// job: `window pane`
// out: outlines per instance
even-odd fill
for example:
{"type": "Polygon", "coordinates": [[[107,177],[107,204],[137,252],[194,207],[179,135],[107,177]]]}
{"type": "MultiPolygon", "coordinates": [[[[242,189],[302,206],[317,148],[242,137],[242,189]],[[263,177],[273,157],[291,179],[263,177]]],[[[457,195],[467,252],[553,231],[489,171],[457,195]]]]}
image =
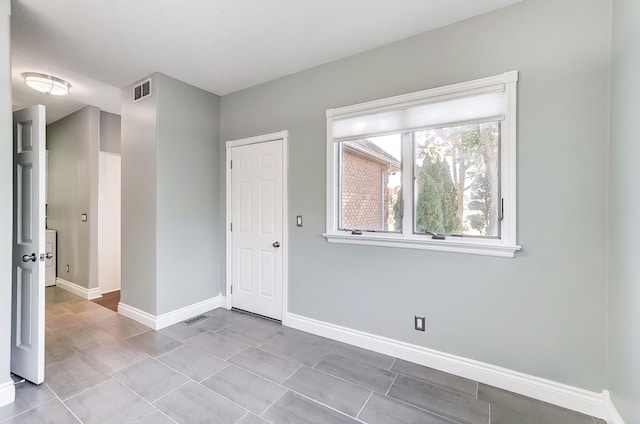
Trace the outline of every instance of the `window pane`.
{"type": "Polygon", "coordinates": [[[379,231],[399,232],[402,227],[401,172],[401,134],[373,137],[340,142],[340,195],[340,216],[339,229],[344,230],[379,231]]]}
{"type": "Polygon", "coordinates": [[[420,233],[428,232],[462,234],[469,236],[499,237],[499,212],[500,198],[499,175],[499,122],[484,123],[419,131],[413,134],[414,140],[415,171],[414,177],[414,232],[420,233]]]}

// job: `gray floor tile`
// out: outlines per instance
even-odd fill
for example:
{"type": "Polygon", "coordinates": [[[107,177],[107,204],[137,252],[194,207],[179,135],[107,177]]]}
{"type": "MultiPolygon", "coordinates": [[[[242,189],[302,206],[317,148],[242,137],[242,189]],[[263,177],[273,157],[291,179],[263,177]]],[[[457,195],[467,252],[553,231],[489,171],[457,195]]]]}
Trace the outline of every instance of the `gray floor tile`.
{"type": "Polygon", "coordinates": [[[500,389],[482,384],[479,384],[478,398],[491,403],[491,424],[510,424],[514,423],[523,424],[593,424],[592,418],[576,412],[500,389]]]}
{"type": "Polygon", "coordinates": [[[367,364],[376,367],[388,370],[392,365],[394,361],[394,358],[389,356],[358,347],[335,341],[331,343],[327,349],[327,353],[339,355],[349,359],[367,364]]]}
{"type": "Polygon", "coordinates": [[[123,318],[111,321],[102,324],[98,324],[100,327],[110,334],[122,340],[150,331],[152,331],[152,329],[142,324],[127,318],[123,318]]]}
{"type": "Polygon", "coordinates": [[[70,397],[105,381],[110,378],[108,375],[98,370],[91,364],[78,356],[57,363],[50,366],[45,369],[45,382],[48,386],[60,399],[64,400],[70,397]]]}
{"type": "Polygon", "coordinates": [[[224,328],[232,324],[238,317],[226,316],[212,316],[201,321],[194,323],[192,326],[201,328],[206,330],[215,332],[224,328]]]}
{"type": "Polygon", "coordinates": [[[102,306],[90,301],[83,299],[79,298],[65,305],[66,308],[73,313],[77,314],[89,311],[94,311],[104,309],[102,306]]]}
{"type": "Polygon", "coordinates": [[[391,369],[391,371],[433,384],[457,391],[461,393],[476,397],[477,387],[477,382],[427,367],[399,359],[396,359],[391,369]]]}
{"type": "Polygon", "coordinates": [[[167,353],[181,346],[182,342],[176,340],[170,337],[155,331],[151,331],[126,339],[128,343],[140,349],[151,356],[156,357],[167,353]]]}
{"type": "Polygon", "coordinates": [[[159,333],[173,338],[180,341],[184,341],[190,338],[207,331],[206,329],[198,327],[194,325],[187,325],[183,323],[178,323],[162,329],[159,333]]]}
{"type": "Polygon", "coordinates": [[[125,422],[133,422],[151,413],[155,408],[116,380],[110,379],[109,381],[71,398],[65,402],[68,408],[85,424],[117,424],[125,422]]]}
{"type": "Polygon", "coordinates": [[[288,327],[282,327],[277,333],[281,335],[287,337],[292,337],[304,343],[312,346],[319,349],[323,350],[327,348],[334,340],[312,334],[288,327]]]}
{"type": "Polygon", "coordinates": [[[314,366],[324,358],[326,352],[325,351],[308,344],[304,343],[297,339],[292,337],[284,336],[280,334],[275,336],[259,348],[261,349],[300,363],[310,366],[314,366]]]}
{"type": "Polygon", "coordinates": [[[211,355],[199,349],[188,345],[185,345],[173,351],[157,358],[161,362],[194,380],[200,382],[228,365],[226,362],[211,355]]]}
{"type": "Polygon", "coordinates": [[[268,424],[267,422],[262,419],[251,413],[247,413],[237,424],[268,424]]]}
{"type": "Polygon", "coordinates": [[[117,341],[113,343],[100,345],[83,351],[80,355],[87,363],[91,364],[97,369],[107,374],[112,373],[144,359],[149,356],[141,350],[132,346],[128,343],[123,341],[117,341]]]}
{"type": "Polygon", "coordinates": [[[371,391],[308,367],[303,367],[295,373],[283,383],[284,386],[344,413],[355,417],[361,409],[371,394],[371,391]]]}
{"type": "Polygon", "coordinates": [[[78,352],[67,344],[57,332],[47,329],[45,331],[45,367],[69,358],[78,352]]]}
{"type": "Polygon", "coordinates": [[[76,350],[81,351],[103,344],[113,343],[119,340],[118,339],[96,326],[89,325],[84,327],[74,328],[62,331],[60,334],[62,340],[71,347],[76,350]]]}
{"type": "Polygon", "coordinates": [[[69,309],[67,309],[63,303],[51,303],[47,302],[45,306],[45,319],[49,320],[58,316],[70,313],[69,309]]]}
{"type": "Polygon", "coordinates": [[[152,358],[148,358],[141,361],[113,374],[114,377],[148,401],[153,402],[173,390],[182,385],[190,379],[152,358]]]}
{"type": "Polygon", "coordinates": [[[391,386],[397,374],[392,372],[363,363],[351,360],[338,355],[328,355],[320,362],[314,368],[374,391],[385,394],[391,386]]]}
{"type": "Polygon", "coordinates": [[[5,424],[76,424],[80,423],[66,407],[58,400],[54,399],[38,406],[5,422],[5,424]]]}
{"type": "Polygon", "coordinates": [[[288,391],[273,405],[261,416],[273,424],[356,424],[357,421],[335,411],[292,392],[288,391]]]}
{"type": "Polygon", "coordinates": [[[84,301],[83,299],[76,295],[66,290],[60,288],[56,286],[45,287],[45,298],[47,303],[69,303],[77,301],[84,301]]]}
{"type": "Polygon", "coordinates": [[[246,410],[226,399],[220,395],[194,382],[190,382],[156,402],[155,406],[174,420],[182,424],[225,424],[234,423],[240,419],[246,412],[246,410]]]}
{"type": "Polygon", "coordinates": [[[199,335],[187,340],[187,343],[225,360],[245,349],[248,345],[239,341],[219,334],[207,332],[199,335]]]}
{"type": "Polygon", "coordinates": [[[422,381],[399,375],[387,395],[462,424],[490,424],[490,408],[489,403],[464,394],[422,381]]]}
{"type": "Polygon", "coordinates": [[[53,331],[58,332],[74,328],[78,328],[86,326],[87,322],[83,320],[75,314],[69,312],[52,318],[46,318],[45,328],[53,331]]]}
{"type": "MultiPolygon", "coordinates": [[[[469,415],[482,403],[472,399],[468,412],[461,413],[459,399],[473,398],[478,390],[476,382],[397,359],[388,372],[389,357],[263,320],[257,317],[221,308],[207,312],[206,328],[178,323],[156,333],[98,305],[56,287],[45,289],[46,302],[45,384],[40,386],[23,383],[17,387],[16,403],[0,408],[0,421],[24,424],[54,423],[62,424],[79,422],[66,407],[69,403],[89,410],[94,408],[89,401],[104,400],[97,409],[99,415],[119,417],[131,395],[151,408],[144,411],[129,413],[117,423],[136,422],[144,424],[207,423],[265,424],[352,423],[357,421],[334,408],[341,402],[356,410],[349,398],[354,394],[341,395],[343,389],[331,390],[333,385],[374,391],[360,410],[357,420],[366,424],[399,423],[453,423],[422,408],[428,408],[456,417],[455,422],[487,422],[486,417],[469,415]],[[163,409],[156,409],[134,391],[108,375],[128,368],[130,372],[121,374],[131,384],[145,385],[151,399],[166,393],[154,403],[163,409]],[[258,412],[277,396],[269,390],[276,386],[278,395],[285,390],[258,377],[280,384],[297,373],[287,384],[304,393],[286,392],[259,416],[237,404],[241,403],[258,412]],[[142,361],[153,361],[149,356],[158,357],[155,366],[141,367],[135,373],[132,366],[142,361]],[[399,378],[388,393],[402,400],[381,395],[396,372],[399,378]],[[187,378],[203,381],[222,392],[224,396],[187,378]],[[121,384],[112,394],[107,389],[113,384],[121,384]],[[246,345],[260,343],[273,335],[259,348],[246,345]],[[314,371],[302,367],[302,363],[317,367],[314,371]],[[444,400],[438,395],[452,390],[444,400]],[[230,367],[212,352],[228,360],[230,367]],[[313,397],[323,400],[327,405],[314,401],[313,397]],[[195,339],[194,345],[181,343],[195,339]],[[53,397],[60,396],[66,404],[53,397]],[[163,413],[173,414],[173,420],[163,413]]],[[[481,386],[479,398],[491,403],[491,424],[605,424],[604,421],[487,386],[481,386]]],[[[109,422],[108,418],[101,420],[90,413],[87,422],[109,422]]]]}
{"type": "Polygon", "coordinates": [[[14,416],[55,398],[53,393],[45,384],[37,385],[25,381],[25,382],[17,384],[15,387],[15,400],[13,403],[0,407],[0,421],[14,416]]]}
{"type": "Polygon", "coordinates": [[[212,318],[223,319],[230,323],[242,317],[246,316],[246,314],[233,310],[229,310],[222,308],[217,308],[207,312],[203,314],[212,318]]]}
{"type": "Polygon", "coordinates": [[[203,382],[203,385],[213,390],[254,413],[259,415],[285,392],[284,388],[271,382],[232,365],[231,365],[203,382]]]}
{"type": "Polygon", "coordinates": [[[78,312],[76,313],[79,317],[93,325],[104,325],[126,318],[116,312],[109,309],[96,304],[92,302],[89,302],[99,307],[97,308],[91,308],[83,312],[78,312]]]}
{"type": "Polygon", "coordinates": [[[137,424],[175,424],[175,421],[171,419],[161,412],[156,409],[154,412],[146,416],[135,422],[137,424]]]}
{"type": "Polygon", "coordinates": [[[369,424],[453,424],[453,422],[394,399],[374,393],[358,416],[359,419],[369,424]]]}
{"type": "Polygon", "coordinates": [[[242,318],[237,320],[230,325],[218,331],[218,333],[230,337],[237,339],[245,343],[256,346],[260,346],[274,336],[275,333],[282,327],[280,324],[267,320],[251,317],[251,319],[247,318],[242,318]]]}
{"type": "Polygon", "coordinates": [[[257,348],[249,347],[231,358],[227,361],[254,373],[268,379],[280,384],[302,366],[300,363],[289,360],[257,348]]]}

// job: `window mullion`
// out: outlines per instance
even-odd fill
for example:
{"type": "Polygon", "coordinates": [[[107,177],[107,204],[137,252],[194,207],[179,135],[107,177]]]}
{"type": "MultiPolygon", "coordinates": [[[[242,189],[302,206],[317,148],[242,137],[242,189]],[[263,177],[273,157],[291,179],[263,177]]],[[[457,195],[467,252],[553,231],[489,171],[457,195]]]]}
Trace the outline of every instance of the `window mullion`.
{"type": "Polygon", "coordinates": [[[414,220],[413,214],[414,192],[414,175],[413,152],[413,134],[408,132],[402,134],[402,185],[403,207],[402,231],[403,237],[408,237],[413,234],[414,220]]]}

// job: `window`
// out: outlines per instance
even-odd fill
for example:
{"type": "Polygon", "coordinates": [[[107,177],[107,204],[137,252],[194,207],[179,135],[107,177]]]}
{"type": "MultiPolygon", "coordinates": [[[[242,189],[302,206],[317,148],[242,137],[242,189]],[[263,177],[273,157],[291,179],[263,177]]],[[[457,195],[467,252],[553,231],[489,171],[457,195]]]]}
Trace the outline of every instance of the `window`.
{"type": "Polygon", "coordinates": [[[400,247],[510,257],[521,248],[516,245],[515,153],[516,141],[515,114],[517,71],[501,75],[327,111],[328,154],[327,185],[327,229],[325,236],[329,242],[400,247]]]}

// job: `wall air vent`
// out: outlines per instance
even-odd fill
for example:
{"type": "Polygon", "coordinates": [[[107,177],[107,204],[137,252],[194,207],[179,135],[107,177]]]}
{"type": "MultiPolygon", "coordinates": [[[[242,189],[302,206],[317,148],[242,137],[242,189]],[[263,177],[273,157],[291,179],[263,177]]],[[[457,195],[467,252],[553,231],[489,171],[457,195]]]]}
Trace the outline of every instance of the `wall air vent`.
{"type": "Polygon", "coordinates": [[[143,99],[151,96],[151,79],[148,79],[137,85],[133,86],[133,101],[134,103],[143,99]]]}

